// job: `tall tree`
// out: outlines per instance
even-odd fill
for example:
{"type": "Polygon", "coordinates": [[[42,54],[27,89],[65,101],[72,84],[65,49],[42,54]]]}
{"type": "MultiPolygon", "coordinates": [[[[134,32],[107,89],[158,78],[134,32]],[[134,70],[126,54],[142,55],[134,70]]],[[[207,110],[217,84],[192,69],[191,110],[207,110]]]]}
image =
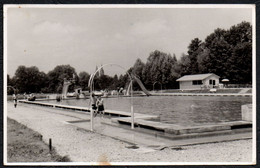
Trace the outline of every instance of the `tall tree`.
{"type": "Polygon", "coordinates": [[[115,74],[112,80],[112,86],[111,84],[110,89],[114,90],[118,88],[116,87],[119,87],[119,80],[117,75],[115,74]]]}
{"type": "Polygon", "coordinates": [[[169,54],[164,53],[157,50],[153,51],[155,52],[150,53],[150,55],[147,60],[147,62],[143,71],[147,73],[146,76],[145,84],[148,85],[148,84],[153,85],[155,82],[160,83],[165,87],[168,87],[173,84],[172,83],[174,78],[172,73],[173,71],[173,67],[177,64],[176,59],[169,54]]]}
{"type": "Polygon", "coordinates": [[[231,83],[251,83],[252,79],[252,29],[250,23],[246,22],[243,22],[239,24],[231,27],[229,30],[217,29],[212,34],[207,37],[205,41],[205,45],[207,49],[208,54],[204,54],[205,60],[200,63],[202,63],[201,67],[205,67],[209,72],[215,73],[222,78],[228,78],[231,83]]]}
{"type": "MultiPolygon", "coordinates": [[[[51,71],[47,74],[49,82],[49,88],[54,92],[60,92],[62,91],[62,87],[63,85],[64,79],[66,79],[68,80],[73,78],[73,75],[76,75],[75,69],[69,65],[59,65],[55,67],[54,70],[51,71]]],[[[73,91],[73,88],[72,89],[73,91]]]]}
{"type": "Polygon", "coordinates": [[[200,52],[199,50],[197,58],[198,66],[198,73],[202,74],[204,73],[208,73],[208,69],[207,65],[210,60],[209,59],[209,49],[205,47],[205,43],[202,43],[200,47],[200,52]]]}
{"type": "Polygon", "coordinates": [[[186,55],[183,53],[179,61],[178,62],[179,72],[181,76],[187,75],[191,74],[192,70],[191,69],[190,63],[191,65],[191,61],[188,55],[186,55]]]}
{"type": "Polygon", "coordinates": [[[191,72],[189,73],[193,74],[197,74],[199,71],[197,58],[201,50],[200,48],[201,44],[202,41],[197,38],[196,38],[192,40],[188,47],[188,51],[190,62],[191,63],[187,66],[190,66],[190,70],[191,72]]]}
{"type": "Polygon", "coordinates": [[[79,84],[82,89],[83,90],[87,90],[88,88],[88,84],[90,76],[90,74],[84,71],[82,72],[80,72],[79,75],[79,84]]]}
{"type": "Polygon", "coordinates": [[[229,77],[233,83],[251,83],[252,81],[252,27],[249,22],[243,22],[239,24],[231,27],[228,32],[229,37],[227,40],[230,44],[232,47],[232,55],[231,53],[229,60],[228,58],[229,73],[229,77]]]}
{"type": "Polygon", "coordinates": [[[133,74],[137,76],[142,82],[143,79],[143,70],[145,66],[145,64],[141,61],[142,60],[138,58],[135,63],[131,70],[133,74]]]}
{"type": "Polygon", "coordinates": [[[8,95],[16,93],[15,92],[15,88],[13,87],[15,87],[15,83],[14,83],[12,78],[11,78],[9,74],[7,74],[7,93],[8,95]]]}
{"type": "Polygon", "coordinates": [[[240,43],[248,42],[251,43],[252,41],[252,27],[250,23],[244,21],[240,23],[231,27],[227,32],[227,37],[226,39],[229,44],[233,46],[235,46],[240,43]]]}
{"type": "Polygon", "coordinates": [[[226,37],[227,33],[224,29],[219,29],[220,28],[217,29],[205,39],[205,45],[208,49],[209,52],[208,57],[208,62],[204,62],[204,65],[208,71],[208,73],[214,73],[220,76],[225,78],[228,76],[228,72],[227,67],[228,69],[227,62],[227,61],[231,53],[230,47],[231,47],[229,43],[226,41],[226,37]]]}
{"type": "Polygon", "coordinates": [[[228,78],[232,80],[230,81],[234,83],[247,84],[251,84],[252,82],[252,44],[248,42],[244,42],[239,44],[234,47],[233,52],[231,56],[228,61],[229,67],[229,69],[228,78]]]}
{"type": "Polygon", "coordinates": [[[102,75],[98,77],[96,78],[98,79],[94,80],[95,89],[96,88],[97,90],[101,90],[110,89],[111,87],[112,84],[113,86],[113,82],[110,82],[114,79],[113,78],[107,75],[102,75]]]}
{"type": "Polygon", "coordinates": [[[32,92],[40,92],[42,88],[44,88],[47,81],[47,78],[45,73],[44,72],[40,72],[38,68],[36,66],[28,67],[23,66],[19,66],[15,73],[14,79],[15,85],[15,86],[19,91],[20,93],[27,92],[27,93],[32,92]]]}

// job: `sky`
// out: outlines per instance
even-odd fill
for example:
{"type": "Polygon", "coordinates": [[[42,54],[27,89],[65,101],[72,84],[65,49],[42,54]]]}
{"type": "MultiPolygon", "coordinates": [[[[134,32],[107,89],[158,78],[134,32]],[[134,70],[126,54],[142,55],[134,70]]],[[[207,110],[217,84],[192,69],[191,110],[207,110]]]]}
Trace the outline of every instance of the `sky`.
{"type": "MultiPolygon", "coordinates": [[[[225,8],[221,7],[215,8],[177,8],[172,7],[168,8],[148,8],[118,8],[112,7],[100,8],[96,7],[78,8],[74,6],[73,8],[30,7],[20,7],[16,6],[7,8],[7,23],[6,27],[7,55],[7,73],[12,77],[19,65],[23,65],[27,67],[33,66],[37,66],[40,71],[47,73],[52,70],[58,65],[70,65],[75,68],[77,73],[84,71],[92,74],[98,66],[111,63],[117,64],[127,69],[134,65],[135,61],[139,58],[145,63],[150,53],[156,50],[176,55],[177,59],[181,58],[182,53],[187,53],[187,48],[193,38],[198,38],[203,40],[217,28],[227,29],[244,21],[252,23],[252,8],[225,8]]],[[[109,66],[104,67],[105,74],[123,74],[125,71],[117,67],[109,66]]]]}

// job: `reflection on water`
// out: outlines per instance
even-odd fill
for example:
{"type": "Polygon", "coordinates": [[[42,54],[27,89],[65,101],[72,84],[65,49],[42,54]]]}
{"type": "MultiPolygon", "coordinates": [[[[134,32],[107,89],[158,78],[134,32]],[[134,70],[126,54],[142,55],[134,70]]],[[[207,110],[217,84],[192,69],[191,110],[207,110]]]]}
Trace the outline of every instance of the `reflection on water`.
{"type": "MultiPolygon", "coordinates": [[[[194,96],[151,96],[149,97],[133,97],[133,102],[134,112],[149,114],[159,115],[161,122],[177,124],[182,125],[192,125],[209,124],[222,122],[229,121],[234,121],[241,120],[241,105],[245,104],[252,103],[252,97],[228,97],[194,96]]],[[[120,97],[118,98],[104,98],[105,108],[111,110],[130,111],[131,105],[131,97],[120,97]]],[[[89,100],[82,99],[78,100],[64,100],[59,104],[64,104],[68,105],[77,106],[89,107],[89,100]]]]}

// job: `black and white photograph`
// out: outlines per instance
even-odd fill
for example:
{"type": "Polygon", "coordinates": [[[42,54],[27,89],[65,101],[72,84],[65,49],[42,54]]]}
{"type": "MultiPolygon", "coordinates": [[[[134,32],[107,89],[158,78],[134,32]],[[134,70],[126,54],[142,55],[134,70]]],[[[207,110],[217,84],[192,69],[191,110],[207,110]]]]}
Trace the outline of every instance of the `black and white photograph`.
{"type": "Polygon", "coordinates": [[[140,5],[39,5],[4,5],[4,115],[3,119],[4,125],[4,165],[204,165],[256,165],[256,27],[255,4],[224,4],[140,5]]]}

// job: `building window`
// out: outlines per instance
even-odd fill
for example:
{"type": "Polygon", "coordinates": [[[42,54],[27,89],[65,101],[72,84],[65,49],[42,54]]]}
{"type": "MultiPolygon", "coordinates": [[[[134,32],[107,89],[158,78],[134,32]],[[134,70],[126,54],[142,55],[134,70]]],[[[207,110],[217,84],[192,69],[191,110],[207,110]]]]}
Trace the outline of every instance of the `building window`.
{"type": "Polygon", "coordinates": [[[196,80],[192,81],[192,84],[195,85],[202,85],[202,83],[203,85],[202,80],[196,80]]]}
{"type": "Polygon", "coordinates": [[[215,85],[215,80],[209,80],[209,84],[211,85],[215,85]]]}

